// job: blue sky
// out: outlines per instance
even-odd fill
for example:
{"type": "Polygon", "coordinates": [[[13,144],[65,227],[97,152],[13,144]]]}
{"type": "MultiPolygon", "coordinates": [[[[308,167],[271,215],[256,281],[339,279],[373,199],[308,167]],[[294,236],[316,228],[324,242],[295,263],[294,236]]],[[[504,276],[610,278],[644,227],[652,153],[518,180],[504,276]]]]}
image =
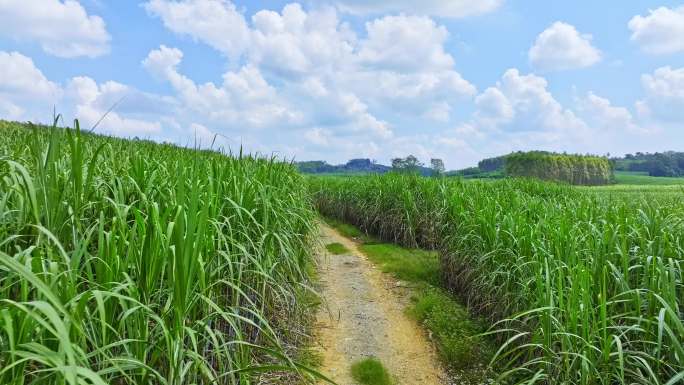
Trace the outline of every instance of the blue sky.
{"type": "Polygon", "coordinates": [[[79,118],[84,126],[91,126],[115,103],[120,102],[97,128],[99,132],[127,137],[136,136],[188,145],[208,145],[218,133],[217,145],[302,160],[323,159],[337,164],[353,157],[370,157],[386,164],[391,157],[414,154],[426,162],[432,157],[443,158],[450,169],[473,165],[481,158],[518,150],[541,149],[559,151],[621,154],[638,151],[684,150],[684,3],[673,1],[525,1],[503,0],[464,1],[412,0],[379,1],[343,0],[288,2],[284,1],[168,0],[130,1],[82,0],[5,0],[0,2],[0,87],[0,118],[48,122],[54,105],[68,119],[79,118]]]}

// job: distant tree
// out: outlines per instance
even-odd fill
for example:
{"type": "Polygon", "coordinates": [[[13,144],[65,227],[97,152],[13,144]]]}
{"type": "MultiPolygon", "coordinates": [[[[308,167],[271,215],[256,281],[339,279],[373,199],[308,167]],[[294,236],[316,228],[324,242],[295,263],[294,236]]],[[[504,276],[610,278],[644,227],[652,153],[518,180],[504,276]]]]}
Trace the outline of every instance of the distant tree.
{"type": "Polygon", "coordinates": [[[420,168],[424,166],[424,164],[418,160],[415,156],[411,155],[409,155],[409,156],[405,158],[405,164],[404,164],[406,171],[411,172],[418,172],[420,168]]]}
{"type": "Polygon", "coordinates": [[[648,171],[650,176],[659,176],[670,177],[677,176],[680,170],[676,159],[666,154],[657,153],[645,162],[646,167],[648,171]]]}
{"type": "Polygon", "coordinates": [[[345,166],[346,168],[362,170],[366,170],[371,168],[372,163],[370,159],[366,158],[358,158],[356,159],[352,159],[347,162],[345,166]]]}
{"type": "Polygon", "coordinates": [[[476,175],[481,173],[482,171],[478,168],[480,167],[470,167],[461,170],[460,169],[457,175],[467,176],[472,175],[476,175]]]}
{"type": "Polygon", "coordinates": [[[646,172],[652,176],[662,176],[671,177],[684,176],[684,152],[667,151],[662,153],[645,153],[637,152],[636,155],[626,154],[624,158],[615,158],[615,170],[646,172]]]}
{"type": "Polygon", "coordinates": [[[445,173],[445,168],[443,160],[438,158],[432,158],[430,161],[433,174],[433,176],[439,176],[445,173]]]}
{"type": "Polygon", "coordinates": [[[392,167],[394,171],[408,173],[415,173],[419,172],[421,167],[423,167],[423,163],[418,160],[415,156],[410,155],[405,158],[392,158],[392,167]]]}
{"type": "Polygon", "coordinates": [[[296,165],[302,173],[318,173],[333,172],[336,168],[324,161],[305,161],[296,163],[296,165]]]}
{"type": "Polygon", "coordinates": [[[505,169],[505,162],[508,155],[498,156],[499,157],[488,158],[481,160],[478,164],[478,168],[483,172],[489,172],[501,170],[505,169]]]}
{"type": "Polygon", "coordinates": [[[394,158],[392,159],[391,160],[391,165],[393,170],[396,171],[402,171],[404,168],[405,162],[403,158],[394,158]]]}
{"type": "Polygon", "coordinates": [[[611,183],[613,179],[613,166],[607,158],[587,155],[577,155],[559,154],[537,151],[510,154],[506,160],[506,175],[520,177],[531,177],[548,180],[562,181],[577,185],[598,185],[611,183]]]}

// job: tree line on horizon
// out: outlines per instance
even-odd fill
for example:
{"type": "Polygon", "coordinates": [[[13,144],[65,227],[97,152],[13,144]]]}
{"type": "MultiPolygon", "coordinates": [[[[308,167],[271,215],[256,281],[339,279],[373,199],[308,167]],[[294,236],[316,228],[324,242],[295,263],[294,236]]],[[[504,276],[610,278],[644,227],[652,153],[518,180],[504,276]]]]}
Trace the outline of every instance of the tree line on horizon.
{"type": "Polygon", "coordinates": [[[531,177],[546,180],[560,181],[575,185],[602,185],[614,183],[613,164],[605,157],[586,155],[575,155],[540,152],[521,152],[509,154],[505,159],[505,175],[516,177],[531,177]]]}
{"type": "Polygon", "coordinates": [[[317,174],[352,174],[375,173],[383,174],[391,171],[405,173],[417,173],[425,176],[440,175],[445,172],[444,164],[442,160],[433,158],[430,162],[430,167],[428,167],[416,157],[411,154],[404,158],[392,158],[392,166],[388,166],[380,164],[375,160],[367,158],[358,158],[352,159],[344,164],[333,165],[321,160],[296,162],[295,164],[302,173],[317,174]]]}
{"type": "Polygon", "coordinates": [[[679,177],[684,176],[684,152],[667,151],[661,153],[657,152],[653,153],[647,153],[637,152],[634,154],[627,154],[621,158],[610,158],[615,166],[615,170],[621,171],[646,172],[651,176],[668,177],[679,177]]]}
{"type": "Polygon", "coordinates": [[[490,177],[495,178],[507,176],[516,177],[531,177],[546,180],[554,180],[579,185],[600,185],[614,183],[614,163],[606,157],[591,155],[564,154],[541,151],[531,151],[529,152],[517,152],[493,158],[484,159],[479,162],[477,167],[451,172],[445,172],[444,162],[438,158],[432,158],[428,167],[415,156],[399,157],[391,159],[391,167],[382,165],[370,159],[353,159],[343,165],[333,166],[324,161],[297,162],[300,171],[307,173],[384,173],[388,172],[409,173],[414,173],[426,176],[435,176],[490,177]]]}
{"type": "MultiPolygon", "coordinates": [[[[684,176],[684,152],[668,151],[664,152],[647,153],[637,152],[633,154],[628,153],[623,157],[611,157],[610,154],[605,155],[611,163],[615,171],[639,172],[647,172],[649,176],[662,177],[680,177],[684,176]]],[[[449,173],[468,177],[504,177],[506,161],[510,154],[480,160],[477,166],[464,169],[449,173]]],[[[553,154],[549,152],[545,152],[541,151],[540,153],[553,154]]]]}

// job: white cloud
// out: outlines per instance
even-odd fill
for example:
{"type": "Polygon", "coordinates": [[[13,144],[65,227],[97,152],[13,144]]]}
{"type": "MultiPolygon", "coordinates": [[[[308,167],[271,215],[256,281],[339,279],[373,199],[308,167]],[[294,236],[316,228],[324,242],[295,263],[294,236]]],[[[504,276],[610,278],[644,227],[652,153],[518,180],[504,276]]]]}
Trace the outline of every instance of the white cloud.
{"type": "MultiPolygon", "coordinates": [[[[221,82],[198,83],[178,69],[184,54],[178,49],[162,47],[151,52],[144,64],[149,71],[172,85],[180,109],[174,117],[184,127],[192,126],[196,132],[217,132],[239,138],[247,149],[306,159],[322,158],[337,162],[359,156],[387,158],[412,153],[427,159],[434,155],[449,161],[475,161],[480,157],[520,149],[543,149],[561,151],[602,151],[623,146],[646,126],[641,116],[647,113],[658,115],[653,105],[656,92],[638,103],[637,118],[626,108],[614,105],[607,99],[588,92],[571,108],[565,106],[551,94],[547,81],[541,76],[521,73],[514,68],[505,72],[498,83],[480,92],[455,70],[459,59],[448,52],[449,33],[445,27],[428,16],[451,17],[485,12],[499,6],[500,1],[484,2],[365,2],[350,0],[328,1],[338,7],[317,6],[309,9],[295,3],[278,10],[264,10],[248,15],[227,0],[198,1],[194,0],[167,1],[151,0],[145,5],[151,15],[157,15],[169,29],[213,47],[231,60],[221,82]],[[346,23],[338,13],[340,9],[364,14],[385,13],[377,18],[373,16],[359,28],[346,23]],[[458,117],[470,107],[474,108],[470,118],[459,122],[458,117]],[[223,31],[220,35],[211,35],[212,30],[223,31]],[[444,7],[454,7],[446,15],[444,7]]],[[[529,53],[530,63],[538,70],[556,70],[587,67],[600,61],[602,54],[593,44],[591,36],[581,33],[571,24],[557,22],[539,35],[529,53]]]]}
{"type": "Polygon", "coordinates": [[[163,0],[151,0],[143,6],[150,14],[160,17],[166,28],[178,34],[190,36],[209,45],[228,56],[234,58],[238,57],[242,54],[249,43],[249,29],[243,15],[237,10],[234,4],[226,0],[185,0],[172,2],[163,0]]]}
{"type": "Polygon", "coordinates": [[[504,2],[504,0],[482,0],[478,1],[458,0],[425,0],[421,1],[409,0],[377,0],[373,1],[361,0],[338,0],[333,2],[342,10],[356,14],[377,14],[403,12],[420,15],[429,15],[441,17],[459,18],[487,13],[498,9],[504,2]]]}
{"type": "Polygon", "coordinates": [[[576,149],[591,144],[591,131],[587,124],[571,110],[561,105],[547,89],[548,85],[545,78],[532,74],[523,75],[516,69],[508,69],[496,85],[488,88],[475,98],[475,109],[470,120],[459,125],[453,131],[454,137],[468,139],[472,145],[477,143],[485,149],[485,153],[491,155],[504,153],[516,150],[541,149],[560,151],[576,149]]]}
{"type": "Polygon", "coordinates": [[[646,74],[642,75],[641,80],[642,86],[645,92],[645,98],[637,103],[637,107],[641,114],[649,118],[667,121],[681,121],[684,117],[684,68],[674,69],[669,66],[656,69],[652,74],[646,74]]]}
{"type": "MultiPolygon", "coordinates": [[[[412,153],[425,160],[431,157],[444,157],[452,168],[455,163],[460,166],[476,163],[482,157],[506,153],[511,151],[538,149],[586,153],[631,152],[646,148],[653,149],[654,138],[662,137],[662,128],[633,115],[628,108],[614,105],[610,100],[590,92],[577,99],[574,107],[563,106],[551,93],[546,78],[532,74],[522,74],[516,69],[509,69],[494,86],[487,88],[474,99],[475,110],[470,119],[459,124],[455,128],[435,133],[414,132],[409,134],[398,132],[383,141],[375,153],[363,152],[356,136],[344,134],[338,130],[316,129],[306,132],[305,139],[312,146],[301,150],[308,154],[318,154],[327,159],[326,152],[315,150],[329,147],[334,142],[336,156],[342,157],[365,156],[382,156],[387,158],[412,153]]],[[[645,76],[643,80],[648,97],[641,102],[644,108],[650,108],[657,98],[662,104],[666,98],[669,103],[680,103],[679,111],[684,111],[684,71],[665,67],[645,76]]],[[[439,106],[435,113],[439,117],[439,106]]]]}
{"type": "Polygon", "coordinates": [[[173,77],[177,73],[176,68],[178,64],[182,61],[183,55],[182,51],[176,48],[170,48],[162,44],[159,49],[150,51],[142,63],[147,70],[154,75],[162,79],[173,77]]]}
{"type": "MultiPolygon", "coordinates": [[[[79,116],[83,127],[90,128],[113,105],[118,105],[98,127],[98,131],[121,136],[139,136],[185,144],[208,146],[216,139],[215,146],[243,147],[247,150],[302,160],[315,158],[342,162],[353,157],[372,157],[386,163],[390,157],[413,153],[426,162],[431,157],[442,157],[450,167],[472,164],[482,157],[520,149],[602,152],[628,144],[616,144],[620,136],[633,143],[643,144],[627,134],[641,133],[663,120],[677,122],[677,114],[684,109],[684,69],[661,68],[641,78],[646,95],[636,104],[635,113],[591,92],[584,95],[569,109],[553,96],[544,77],[509,69],[496,83],[480,92],[455,69],[460,58],[447,49],[450,34],[443,25],[427,16],[438,7],[449,7],[460,2],[407,2],[406,13],[372,18],[360,26],[349,26],[335,7],[318,6],[310,9],[292,3],[277,11],[264,10],[248,15],[228,0],[148,0],[143,7],[173,32],[214,48],[227,61],[226,70],[217,81],[200,83],[182,70],[183,51],[163,45],[149,52],[141,64],[151,75],[170,85],[172,91],[166,96],[145,93],[129,85],[111,81],[100,82],[82,75],[61,84],[48,80],[30,59],[17,53],[0,53],[0,115],[14,119],[50,118],[52,102],[67,106],[65,116],[79,116]],[[43,105],[42,111],[36,110],[36,102],[43,105]]],[[[591,38],[567,24],[556,23],[540,34],[529,58],[536,68],[548,70],[588,66],[600,60],[601,54],[591,43],[591,38]]],[[[357,3],[360,11],[373,13],[372,8],[383,9],[387,2],[357,3]]],[[[477,7],[485,3],[460,3],[477,7]]]]}
{"type": "Polygon", "coordinates": [[[280,124],[295,123],[302,118],[296,109],[290,108],[284,100],[278,96],[276,90],[265,81],[257,67],[246,65],[236,72],[229,71],[223,75],[223,84],[218,86],[211,82],[197,85],[194,81],[178,72],[177,67],[183,56],[182,52],[175,48],[169,48],[162,45],[159,49],[151,51],[143,62],[143,66],[152,73],[169,81],[188,110],[206,117],[210,121],[237,126],[245,125],[249,127],[262,127],[277,123],[280,124]]]}
{"type": "Polygon", "coordinates": [[[458,126],[452,130],[454,135],[459,137],[480,139],[484,138],[485,134],[480,130],[471,122],[466,122],[468,123],[463,123],[458,126]]]}
{"type": "Polygon", "coordinates": [[[43,122],[50,121],[54,106],[69,122],[71,117],[78,118],[83,128],[90,128],[114,105],[124,96],[128,98],[128,103],[123,103],[114,111],[110,112],[98,127],[99,131],[123,136],[160,134],[162,126],[157,120],[163,106],[172,103],[169,99],[143,93],[123,84],[111,81],[99,84],[89,77],[76,77],[71,79],[65,87],[47,79],[30,58],[15,52],[11,53],[0,51],[0,90],[0,116],[7,119],[43,122]]]}
{"type": "Polygon", "coordinates": [[[319,127],[315,127],[306,131],[304,134],[304,139],[318,146],[325,147],[329,146],[329,139],[331,135],[330,131],[319,127]]]}
{"type": "Polygon", "coordinates": [[[368,132],[375,136],[382,138],[388,138],[392,136],[392,132],[387,122],[378,119],[368,112],[368,106],[364,103],[354,94],[344,92],[335,97],[334,104],[338,106],[341,113],[351,124],[350,128],[352,132],[368,132]]]}
{"type": "Polygon", "coordinates": [[[0,95],[21,99],[36,98],[45,101],[55,101],[60,97],[61,91],[58,85],[48,80],[38,68],[34,64],[31,58],[25,56],[17,52],[6,52],[0,51],[0,80],[0,95]]]}
{"type": "Polygon", "coordinates": [[[587,34],[580,34],[574,26],[563,22],[555,22],[538,36],[534,45],[529,49],[528,56],[531,64],[537,68],[551,71],[572,69],[588,67],[597,63],[601,60],[601,52],[591,44],[592,36],[587,34]]]}
{"type": "Polygon", "coordinates": [[[451,108],[449,104],[445,102],[439,102],[430,107],[430,109],[423,114],[423,117],[430,119],[437,122],[448,122],[450,119],[451,108]]]}
{"type": "Polygon", "coordinates": [[[47,79],[35,65],[31,58],[15,52],[0,52],[0,92],[0,116],[6,119],[49,122],[53,111],[53,107],[57,107],[57,112],[66,117],[80,119],[81,127],[89,129],[113,106],[118,107],[104,118],[98,127],[98,131],[122,136],[141,135],[147,136],[160,134],[162,127],[158,120],[160,114],[168,113],[173,102],[170,98],[166,98],[144,93],[123,84],[111,81],[99,84],[89,77],[79,76],[68,81],[66,87],[47,79]],[[117,104],[123,98],[127,99],[123,103],[117,104]]]}
{"type": "Polygon", "coordinates": [[[631,113],[627,108],[615,106],[608,99],[598,96],[592,92],[588,92],[586,96],[578,101],[578,111],[592,127],[599,130],[604,133],[610,133],[611,131],[618,134],[635,133],[642,133],[646,131],[636,123],[631,113]]]}
{"type": "Polygon", "coordinates": [[[204,125],[194,122],[190,124],[190,130],[192,133],[193,146],[198,147],[205,148],[212,147],[216,148],[226,143],[225,137],[221,136],[213,132],[204,125]]]}
{"type": "Polygon", "coordinates": [[[642,76],[642,85],[646,91],[647,95],[655,97],[684,103],[684,68],[673,69],[669,66],[656,69],[652,75],[646,74],[642,76]]]}
{"type": "Polygon", "coordinates": [[[398,113],[419,114],[424,114],[433,109],[435,105],[451,105],[462,99],[468,99],[476,94],[477,90],[471,83],[467,81],[457,72],[452,70],[405,73],[383,70],[369,70],[362,69],[339,74],[335,82],[352,89],[375,107],[389,107],[398,113]]]}
{"type": "Polygon", "coordinates": [[[250,17],[242,15],[229,1],[211,1],[218,14],[231,14],[245,32],[213,38],[202,31],[212,23],[219,30],[222,18],[203,18],[204,10],[187,9],[197,5],[194,0],[173,1],[153,0],[145,5],[149,12],[160,17],[169,29],[192,37],[233,58],[239,56],[239,69],[224,73],[222,84],[211,83],[198,84],[177,69],[184,56],[180,50],[163,46],[150,52],[142,64],[149,72],[170,83],[181,106],[179,121],[190,121],[190,116],[201,117],[197,123],[209,128],[218,127],[225,133],[243,132],[266,149],[277,149],[282,153],[294,155],[300,150],[312,155],[322,151],[328,158],[332,155],[322,149],[335,142],[336,153],[362,151],[371,156],[379,151],[378,140],[396,142],[402,139],[394,131],[392,120],[413,117],[429,120],[431,125],[449,123],[454,105],[474,96],[478,90],[454,69],[455,59],[445,51],[448,30],[428,17],[399,15],[374,19],[365,24],[365,34],[359,35],[346,23],[340,20],[334,8],[326,6],[305,11],[299,4],[288,4],[279,11],[261,10],[250,17]],[[233,45],[222,40],[237,40],[233,45]]]}
{"type": "Polygon", "coordinates": [[[82,56],[95,57],[108,53],[110,37],[106,29],[104,21],[99,16],[88,15],[84,8],[75,0],[2,0],[0,4],[0,14],[2,18],[0,25],[0,36],[5,36],[18,41],[27,41],[38,42],[45,52],[60,57],[69,58],[82,56]]]}
{"type": "Polygon", "coordinates": [[[629,21],[628,26],[632,33],[631,40],[637,43],[643,51],[653,54],[666,54],[680,52],[684,52],[684,6],[671,9],[666,7],[660,7],[654,10],[650,10],[647,16],[636,15],[629,21]]]}
{"type": "Polygon", "coordinates": [[[314,77],[309,77],[302,82],[302,87],[306,93],[314,97],[323,97],[329,95],[329,90],[320,78],[314,77]]]}
{"type": "Polygon", "coordinates": [[[24,114],[25,110],[12,102],[11,101],[0,98],[0,115],[3,119],[12,120],[20,120],[24,114]]]}
{"type": "Polygon", "coordinates": [[[454,64],[453,58],[444,51],[444,43],[448,36],[448,32],[444,26],[438,26],[431,18],[399,15],[401,16],[388,16],[365,23],[369,37],[361,42],[359,54],[359,60],[366,65],[371,67],[404,72],[435,70],[447,70],[452,68],[454,64]]]}
{"type": "MultiPolygon", "coordinates": [[[[72,78],[67,85],[65,92],[69,101],[75,103],[74,116],[80,120],[81,128],[90,129],[97,125],[95,132],[112,134],[120,136],[141,136],[146,137],[161,134],[162,128],[160,121],[124,117],[118,110],[107,111],[124,96],[136,92],[127,86],[117,82],[109,81],[99,85],[92,78],[80,76],[72,78]]],[[[154,111],[145,110],[148,114],[154,111]]]]}
{"type": "MultiPolygon", "coordinates": [[[[475,87],[454,70],[454,59],[443,49],[449,33],[428,17],[406,16],[390,16],[369,21],[366,25],[366,36],[360,39],[346,23],[339,20],[336,9],[325,7],[307,12],[298,4],[288,4],[279,12],[264,10],[255,13],[248,24],[232,3],[225,0],[211,0],[211,7],[217,7],[214,13],[237,18],[240,33],[232,35],[227,33],[216,38],[208,37],[203,28],[223,29],[226,17],[204,18],[208,5],[199,6],[196,0],[184,0],[177,2],[154,0],[144,5],[151,13],[160,15],[169,29],[185,33],[224,52],[223,45],[244,47],[239,51],[245,65],[255,67],[267,77],[279,79],[278,92],[290,95],[293,88],[303,88],[306,94],[319,109],[330,110],[317,99],[327,96],[327,100],[340,100],[343,94],[352,94],[361,99],[369,111],[391,105],[393,110],[435,117],[435,106],[441,105],[440,119],[445,119],[444,103],[452,104],[459,97],[469,97],[476,93],[475,87]],[[186,26],[201,26],[193,29],[186,26]]],[[[175,71],[175,63],[183,58],[180,52],[163,53],[168,63],[160,63],[153,52],[148,60],[155,62],[156,70],[152,64],[145,64],[152,73],[169,79],[176,88],[190,89],[191,85],[179,86],[189,80],[175,71]]],[[[170,48],[161,47],[159,55],[170,48]]]]}
{"type": "Polygon", "coordinates": [[[521,75],[517,69],[509,69],[504,74],[500,83],[497,87],[508,100],[511,105],[515,110],[515,114],[518,125],[517,129],[529,131],[557,131],[576,136],[581,136],[586,130],[586,124],[571,111],[560,104],[547,89],[548,84],[545,78],[533,74],[521,75]]]}
{"type": "Polygon", "coordinates": [[[475,99],[475,104],[477,108],[475,115],[475,119],[486,127],[496,126],[510,122],[515,117],[515,111],[512,104],[506,96],[502,93],[500,89],[493,87],[487,89],[475,99]]]}
{"type": "Polygon", "coordinates": [[[496,85],[487,89],[475,98],[475,110],[469,120],[457,126],[451,133],[451,137],[465,140],[472,149],[480,150],[480,157],[496,155],[519,150],[541,150],[604,154],[608,151],[617,153],[624,152],[642,151],[646,148],[653,149],[658,140],[662,140],[663,126],[640,116],[654,106],[656,94],[660,96],[659,103],[663,103],[663,97],[670,101],[680,103],[679,111],[684,110],[684,90],[684,72],[665,67],[643,78],[648,97],[639,103],[637,111],[642,110],[637,117],[627,108],[615,105],[608,99],[589,92],[577,99],[574,108],[564,106],[550,92],[545,78],[532,74],[523,75],[516,69],[508,69],[496,85]]]}
{"type": "Polygon", "coordinates": [[[59,101],[62,95],[62,90],[59,85],[47,79],[41,71],[35,65],[32,59],[16,52],[8,52],[0,51],[0,99],[0,116],[14,120],[21,120],[44,121],[52,112],[54,107],[59,101]]]}
{"type": "Polygon", "coordinates": [[[356,36],[346,24],[341,23],[333,9],[325,9],[305,12],[298,3],[285,5],[281,13],[265,10],[257,12],[252,18],[251,43],[248,51],[249,61],[271,72],[286,76],[298,76],[309,75],[313,72],[317,73],[339,71],[351,65],[353,50],[356,43],[356,36]]]}

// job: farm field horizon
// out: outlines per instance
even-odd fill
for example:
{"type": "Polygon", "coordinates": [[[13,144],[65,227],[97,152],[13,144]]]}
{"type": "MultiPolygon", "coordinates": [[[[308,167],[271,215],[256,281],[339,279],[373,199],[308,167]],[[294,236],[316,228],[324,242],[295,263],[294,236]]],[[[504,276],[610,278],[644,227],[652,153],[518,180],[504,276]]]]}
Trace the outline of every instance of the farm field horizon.
{"type": "Polygon", "coordinates": [[[684,0],[639,0],[630,2],[495,0],[267,0],[0,0],[0,385],[684,385],[684,0]]]}

